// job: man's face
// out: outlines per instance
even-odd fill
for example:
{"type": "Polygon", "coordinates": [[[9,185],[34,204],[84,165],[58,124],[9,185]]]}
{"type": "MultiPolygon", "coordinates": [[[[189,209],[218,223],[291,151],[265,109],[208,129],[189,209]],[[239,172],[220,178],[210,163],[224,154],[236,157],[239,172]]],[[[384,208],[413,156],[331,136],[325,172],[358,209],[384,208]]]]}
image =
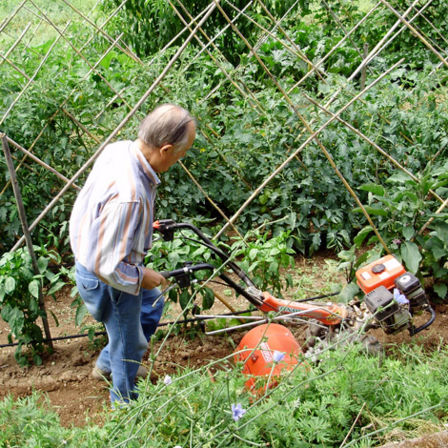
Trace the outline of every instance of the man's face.
{"type": "Polygon", "coordinates": [[[191,147],[193,143],[196,136],[196,126],[193,121],[187,124],[188,139],[186,147],[182,150],[176,152],[172,146],[166,149],[162,149],[160,153],[159,161],[156,172],[165,172],[173,165],[186,155],[187,152],[191,147]]]}

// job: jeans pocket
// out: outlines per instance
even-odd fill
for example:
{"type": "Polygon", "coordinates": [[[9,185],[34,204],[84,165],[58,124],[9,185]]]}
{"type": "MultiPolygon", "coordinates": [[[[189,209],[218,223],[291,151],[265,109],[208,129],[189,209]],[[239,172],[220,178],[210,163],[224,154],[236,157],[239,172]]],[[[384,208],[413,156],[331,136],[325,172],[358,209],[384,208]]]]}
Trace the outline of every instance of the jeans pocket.
{"type": "Polygon", "coordinates": [[[117,305],[119,304],[123,296],[123,291],[118,290],[114,288],[110,288],[111,290],[111,298],[113,302],[117,305]]]}
{"type": "Polygon", "coordinates": [[[99,285],[99,280],[95,278],[87,278],[80,276],[78,276],[80,282],[84,290],[87,291],[95,290],[99,285]]]}
{"type": "Polygon", "coordinates": [[[88,277],[76,273],[75,278],[79,293],[85,304],[88,311],[97,321],[101,321],[104,313],[105,301],[104,292],[100,286],[100,281],[93,275],[88,277]]]}

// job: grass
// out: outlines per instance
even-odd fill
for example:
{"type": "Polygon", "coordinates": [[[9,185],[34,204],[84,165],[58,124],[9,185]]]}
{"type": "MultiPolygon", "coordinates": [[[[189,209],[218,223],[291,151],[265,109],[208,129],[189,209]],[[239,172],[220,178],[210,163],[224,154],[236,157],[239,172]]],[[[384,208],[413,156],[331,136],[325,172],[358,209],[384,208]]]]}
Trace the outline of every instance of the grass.
{"type": "Polygon", "coordinates": [[[337,448],[348,434],[347,447],[365,448],[378,446],[387,441],[401,440],[445,429],[447,407],[445,399],[448,389],[446,374],[447,362],[446,349],[427,354],[418,347],[402,347],[382,360],[366,355],[359,346],[346,345],[337,350],[322,352],[320,364],[309,363],[306,370],[299,366],[294,372],[284,373],[278,386],[263,397],[250,395],[244,388],[245,377],[241,374],[241,366],[218,372],[211,377],[207,367],[196,370],[186,369],[173,376],[170,385],[160,381],[156,384],[140,382],[140,399],[132,405],[106,414],[102,426],[91,422],[85,427],[64,428],[46,400],[42,400],[39,393],[16,401],[9,397],[0,402],[0,446],[79,447],[91,448],[109,446],[140,447],[144,446],[159,447],[189,446],[202,447],[229,446],[241,448],[256,446],[311,448],[316,447],[337,448]],[[232,419],[231,404],[239,403],[246,412],[237,422],[232,419]]]}

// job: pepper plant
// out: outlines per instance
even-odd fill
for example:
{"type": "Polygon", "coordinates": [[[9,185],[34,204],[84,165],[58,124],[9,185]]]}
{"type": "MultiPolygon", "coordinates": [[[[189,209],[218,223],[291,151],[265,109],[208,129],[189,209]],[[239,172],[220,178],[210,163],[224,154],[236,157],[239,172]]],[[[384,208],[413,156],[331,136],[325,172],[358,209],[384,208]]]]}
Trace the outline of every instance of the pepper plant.
{"type": "Polygon", "coordinates": [[[41,285],[45,285],[48,289],[45,294],[52,295],[63,287],[65,283],[61,280],[62,270],[57,275],[47,268],[50,262],[60,262],[59,256],[53,251],[49,251],[45,248],[36,246],[34,249],[38,257],[37,262],[40,273],[36,275],[33,271],[31,256],[26,248],[21,248],[13,252],[6,252],[0,259],[0,315],[9,326],[11,331],[8,335],[8,343],[19,342],[14,356],[21,366],[29,365],[30,360],[39,366],[42,361],[41,356],[45,351],[44,339],[41,328],[37,323],[38,318],[43,316],[44,312],[39,305],[39,290],[41,285]],[[29,351],[23,351],[26,347],[29,351]]]}

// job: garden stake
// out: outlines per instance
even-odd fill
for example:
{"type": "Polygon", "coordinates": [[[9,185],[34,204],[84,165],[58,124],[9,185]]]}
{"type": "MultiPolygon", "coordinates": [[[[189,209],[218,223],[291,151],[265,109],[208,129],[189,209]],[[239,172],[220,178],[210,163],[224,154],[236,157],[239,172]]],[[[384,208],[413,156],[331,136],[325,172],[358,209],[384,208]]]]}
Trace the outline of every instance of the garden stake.
{"type": "MultiPolygon", "coordinates": [[[[54,41],[37,68],[36,69],[32,77],[28,81],[27,83],[17,96],[11,103],[1,119],[0,120],[0,124],[1,126],[9,113],[17,102],[25,92],[29,86],[34,80],[41,68],[48,58],[56,44],[59,41],[60,37],[59,35],[54,41]]],[[[64,28],[64,33],[70,24],[69,21],[64,28]]]]}
{"type": "MultiPolygon", "coordinates": [[[[303,92],[303,96],[310,102],[329,115],[336,118],[339,122],[343,124],[352,131],[372,146],[398,168],[403,172],[407,174],[413,181],[420,184],[421,181],[407,169],[397,161],[384,150],[377,144],[356,128],[346,121],[339,116],[335,116],[333,112],[321,105],[315,100],[303,92]]],[[[434,190],[430,189],[429,191],[439,202],[443,203],[444,201],[434,190]]]]}
{"type": "MultiPolygon", "coordinates": [[[[402,15],[391,6],[390,3],[385,0],[379,0],[388,8],[398,17],[399,21],[403,23],[413,34],[417,36],[428,49],[433,52],[446,67],[448,67],[448,62],[425,38],[413,25],[411,25],[410,21],[405,20],[405,15],[402,15]]],[[[429,0],[428,4],[432,2],[432,0],[429,0]]]]}
{"type": "MultiPolygon", "coordinates": [[[[35,275],[39,275],[40,273],[37,262],[30,233],[28,228],[26,216],[21,194],[16,175],[7,139],[5,134],[1,132],[0,136],[2,140],[2,146],[5,156],[17,205],[18,212],[28,249],[32,262],[32,264],[35,275]]],[[[42,286],[40,281],[39,284],[39,289],[38,298],[39,306],[43,313],[42,320],[45,334],[49,347],[53,350],[53,345],[51,339],[51,335],[46,312],[45,305],[42,294],[42,286]]]]}
{"type": "MultiPolygon", "coordinates": [[[[193,37],[197,32],[199,28],[208,18],[214,10],[216,6],[214,0],[209,4],[208,11],[182,45],[176,52],[157,78],[132,109],[96,151],[74,175],[71,179],[50,202],[47,206],[33,222],[28,229],[33,230],[34,228],[53,207],[71,186],[97,158],[102,151],[113,139],[118,133],[133,116],[146,100],[153,91],[160,83],[171,68],[183,52],[193,37]]],[[[23,235],[14,246],[12,250],[14,250],[21,246],[25,240],[23,235]]]]}

